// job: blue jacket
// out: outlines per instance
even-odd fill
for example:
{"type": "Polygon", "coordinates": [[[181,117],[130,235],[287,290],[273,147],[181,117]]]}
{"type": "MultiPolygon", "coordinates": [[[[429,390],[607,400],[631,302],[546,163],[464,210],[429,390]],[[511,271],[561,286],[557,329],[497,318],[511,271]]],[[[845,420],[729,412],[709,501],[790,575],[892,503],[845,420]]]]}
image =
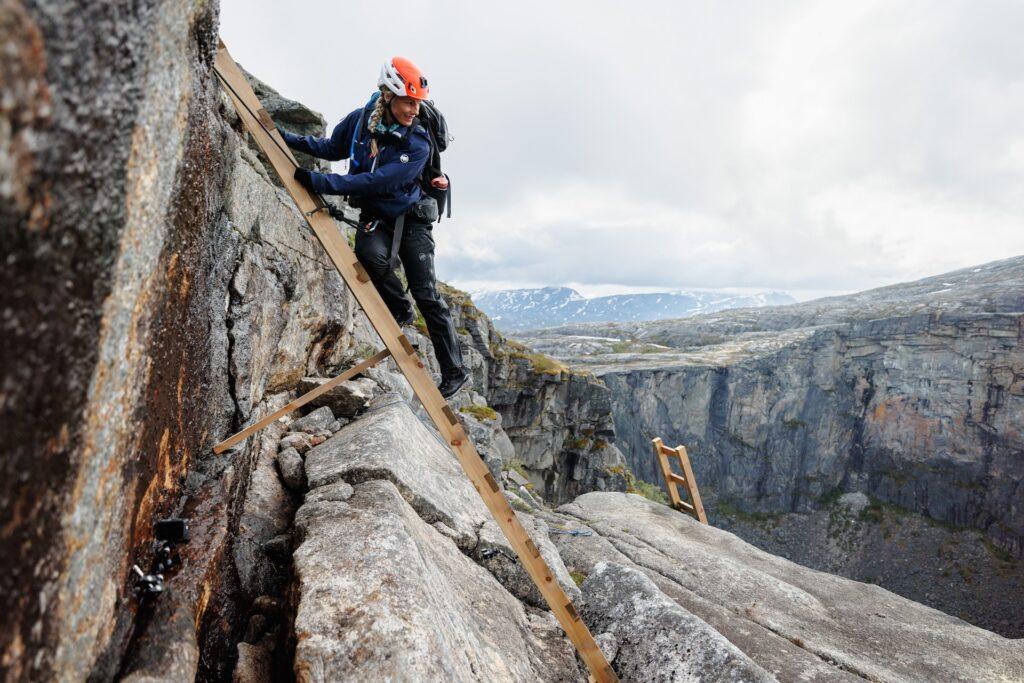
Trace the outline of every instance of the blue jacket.
{"type": "Polygon", "coordinates": [[[353,205],[374,215],[391,218],[401,215],[407,211],[421,198],[422,192],[418,180],[430,154],[430,144],[426,130],[419,125],[398,128],[395,135],[378,136],[379,153],[375,159],[370,158],[371,133],[367,129],[367,121],[379,94],[377,92],[365,106],[352,112],[335,127],[330,137],[301,136],[281,131],[286,143],[292,148],[318,158],[331,161],[349,159],[348,175],[311,173],[313,189],[320,194],[348,195],[353,205]]]}

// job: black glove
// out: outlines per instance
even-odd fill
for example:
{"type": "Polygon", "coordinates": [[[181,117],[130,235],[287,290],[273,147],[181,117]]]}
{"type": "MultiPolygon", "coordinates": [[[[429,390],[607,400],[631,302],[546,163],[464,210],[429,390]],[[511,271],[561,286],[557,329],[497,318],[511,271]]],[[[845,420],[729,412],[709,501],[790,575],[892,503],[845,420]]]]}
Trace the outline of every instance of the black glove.
{"type": "Polygon", "coordinates": [[[293,177],[301,185],[307,189],[312,190],[312,173],[309,171],[301,167],[296,167],[293,177]]]}

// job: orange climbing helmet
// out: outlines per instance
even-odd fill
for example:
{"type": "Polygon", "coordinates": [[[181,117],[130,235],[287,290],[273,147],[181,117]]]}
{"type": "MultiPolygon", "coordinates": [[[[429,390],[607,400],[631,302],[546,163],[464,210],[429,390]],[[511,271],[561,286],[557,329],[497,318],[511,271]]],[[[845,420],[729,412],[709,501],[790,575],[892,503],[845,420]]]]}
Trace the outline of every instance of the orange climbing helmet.
{"type": "Polygon", "coordinates": [[[378,83],[378,87],[383,86],[398,96],[407,96],[419,100],[427,101],[429,94],[428,81],[419,68],[411,61],[405,58],[396,56],[382,66],[378,83]]]}

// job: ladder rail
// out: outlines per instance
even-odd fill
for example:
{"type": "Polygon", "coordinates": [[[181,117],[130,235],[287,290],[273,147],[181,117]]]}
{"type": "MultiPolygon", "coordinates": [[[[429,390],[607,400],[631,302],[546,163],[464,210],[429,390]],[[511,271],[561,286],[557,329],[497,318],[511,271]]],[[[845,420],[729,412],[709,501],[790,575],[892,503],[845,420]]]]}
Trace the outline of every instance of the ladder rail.
{"type": "Polygon", "coordinates": [[[422,361],[393,318],[374,286],[370,283],[343,235],[323,208],[323,203],[294,180],[295,159],[282,143],[279,133],[262,120],[266,112],[221,40],[215,59],[215,69],[243,124],[268,160],[384,343],[389,353],[409,382],[415,394],[446,441],[520,560],[596,681],[609,682],[619,680],[591,634],[506,499],[453,412],[434,384],[422,361]]]}
{"type": "Polygon", "coordinates": [[[702,523],[708,524],[706,515],[686,448],[681,445],[675,448],[665,446],[660,436],[651,440],[655,457],[659,464],[668,490],[671,507],[686,512],[702,523]],[[671,465],[670,457],[675,457],[678,461],[683,474],[679,475],[674,472],[671,465]],[[687,501],[682,500],[677,487],[681,485],[688,497],[687,501]]]}

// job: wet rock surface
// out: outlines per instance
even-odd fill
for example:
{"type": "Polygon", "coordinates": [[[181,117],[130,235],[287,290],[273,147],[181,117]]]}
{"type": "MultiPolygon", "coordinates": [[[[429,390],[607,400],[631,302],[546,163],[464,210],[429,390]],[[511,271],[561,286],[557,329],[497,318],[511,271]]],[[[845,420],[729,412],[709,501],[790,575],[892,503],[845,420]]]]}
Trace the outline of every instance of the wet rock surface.
{"type": "Polygon", "coordinates": [[[126,594],[131,563],[148,552],[153,514],[178,496],[181,475],[230,413],[200,387],[220,379],[200,354],[212,324],[207,292],[217,288],[220,267],[207,245],[215,241],[223,162],[218,152],[220,132],[208,62],[215,44],[215,7],[203,2],[142,2],[130,9],[102,4],[72,12],[62,3],[12,1],[0,7],[4,53],[0,92],[0,240],[4,245],[2,288],[3,373],[0,428],[11,441],[0,466],[1,555],[10,562],[0,581],[0,596],[9,607],[0,618],[0,650],[7,675],[42,680],[60,676],[115,675],[130,638],[135,610],[126,594]]]}

